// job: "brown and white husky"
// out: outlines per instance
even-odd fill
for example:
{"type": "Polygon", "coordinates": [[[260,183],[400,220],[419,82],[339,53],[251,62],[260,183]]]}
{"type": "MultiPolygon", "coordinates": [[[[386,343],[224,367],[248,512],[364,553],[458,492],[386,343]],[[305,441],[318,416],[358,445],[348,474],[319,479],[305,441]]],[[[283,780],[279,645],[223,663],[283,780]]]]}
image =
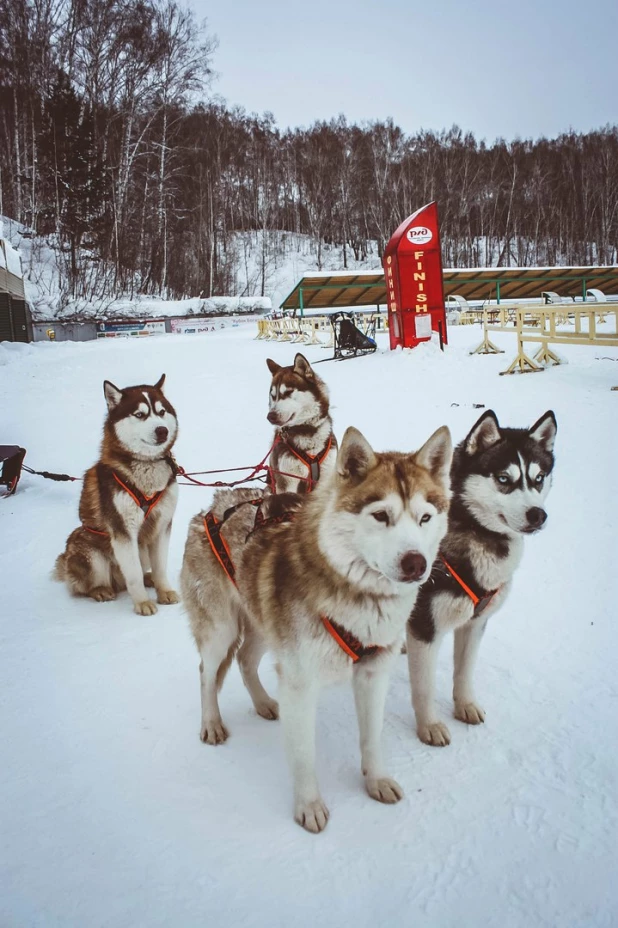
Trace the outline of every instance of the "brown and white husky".
{"type": "Polygon", "coordinates": [[[166,572],[171,525],[177,499],[176,468],[171,452],[178,433],[177,417],[174,409],[163,393],[164,374],[154,386],[142,385],[119,389],[108,381],[104,381],[104,393],[108,409],[99,461],[85,473],[79,508],[80,525],[68,538],[65,551],[56,560],[54,578],[65,581],[73,594],[88,596],[97,601],[113,600],[119,590],[127,589],[133,601],[134,611],[141,615],[153,615],[158,609],[146,592],[146,585],[154,586],[159,604],[178,603],[178,595],[171,587],[166,572]]]}
{"type": "MultiPolygon", "coordinates": [[[[324,829],[329,814],[319,792],[315,770],[315,725],[318,693],[323,684],[351,678],[356,699],[363,773],[368,794],[379,801],[393,803],[402,798],[402,788],[387,774],[381,751],[381,732],[390,665],[400,650],[406,625],[421,583],[428,578],[447,526],[452,445],[448,428],[440,428],[417,453],[375,452],[356,428],[347,429],[332,472],[324,475],[313,492],[300,504],[292,522],[270,522],[254,530],[251,505],[236,507],[227,520],[239,519],[237,530],[229,533],[231,557],[238,558],[234,580],[227,576],[206,537],[201,515],[192,520],[186,545],[181,578],[183,597],[201,658],[202,740],[218,745],[229,736],[220,716],[217,694],[236,650],[243,678],[260,716],[277,718],[278,707],[259,681],[258,664],[266,648],[274,653],[279,677],[279,702],[286,746],[294,784],[294,819],[313,833],[324,829]]],[[[214,509],[223,518],[230,499],[221,494],[214,509]]]]}
{"type": "Polygon", "coordinates": [[[337,443],[333,433],[333,426],[329,411],[329,393],[326,385],[302,354],[298,353],[293,364],[284,368],[269,358],[267,364],[272,376],[269,398],[268,420],[275,426],[275,444],[269,462],[272,469],[271,488],[276,492],[295,492],[304,493],[312,491],[322,473],[334,467],[337,449],[337,443]]]}

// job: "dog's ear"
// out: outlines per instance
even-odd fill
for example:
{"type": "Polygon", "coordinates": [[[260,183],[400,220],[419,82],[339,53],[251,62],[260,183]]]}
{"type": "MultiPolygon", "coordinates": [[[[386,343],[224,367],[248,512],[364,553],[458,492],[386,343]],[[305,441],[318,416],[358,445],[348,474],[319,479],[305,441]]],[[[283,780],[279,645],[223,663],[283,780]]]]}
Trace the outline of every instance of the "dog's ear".
{"type": "Polygon", "coordinates": [[[349,427],[344,434],[337,458],[337,471],[343,478],[361,480],[377,465],[377,458],[370,445],[361,433],[355,427],[349,427]]]}
{"type": "Polygon", "coordinates": [[[529,430],[529,437],[534,441],[538,443],[548,452],[553,452],[557,430],[557,424],[555,416],[552,410],[548,410],[529,430]]]}
{"type": "Polygon", "coordinates": [[[297,353],[294,360],[294,372],[308,380],[313,379],[314,377],[314,373],[310,364],[302,354],[297,353]]]}
{"type": "Polygon", "coordinates": [[[269,358],[266,361],[269,370],[273,376],[277,374],[282,368],[281,365],[278,364],[273,360],[269,358]]]}
{"type": "Polygon", "coordinates": [[[487,410],[479,419],[473,427],[465,440],[464,446],[466,453],[472,456],[486,450],[501,440],[500,427],[496,416],[493,410],[487,410]]]}
{"type": "Polygon", "coordinates": [[[450,484],[450,471],[453,454],[453,446],[450,432],[447,426],[443,426],[435,431],[416,454],[416,463],[430,472],[431,476],[448,488],[450,484]]]}
{"type": "Polygon", "coordinates": [[[109,381],[105,380],[104,383],[104,394],[109,411],[113,410],[120,402],[122,398],[122,391],[109,381]]]}
{"type": "Polygon", "coordinates": [[[157,389],[161,391],[163,390],[163,386],[165,382],[166,375],[162,374],[160,378],[155,385],[154,384],[156,390],[157,389]]]}

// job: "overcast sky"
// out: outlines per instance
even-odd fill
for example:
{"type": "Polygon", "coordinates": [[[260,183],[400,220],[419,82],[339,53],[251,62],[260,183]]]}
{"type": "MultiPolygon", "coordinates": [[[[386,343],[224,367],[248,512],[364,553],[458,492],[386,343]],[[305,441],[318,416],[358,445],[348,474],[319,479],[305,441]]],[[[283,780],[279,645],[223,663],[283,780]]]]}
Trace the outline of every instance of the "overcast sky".
{"type": "Polygon", "coordinates": [[[618,0],[509,0],[444,0],[372,2],[365,0],[317,0],[302,3],[289,0],[189,0],[199,19],[206,17],[220,44],[212,63],[219,76],[211,90],[250,112],[272,111],[280,127],[306,125],[344,113],[350,122],[390,117],[406,131],[448,128],[454,123],[484,139],[553,136],[566,129],[587,130],[618,121],[618,0]]]}

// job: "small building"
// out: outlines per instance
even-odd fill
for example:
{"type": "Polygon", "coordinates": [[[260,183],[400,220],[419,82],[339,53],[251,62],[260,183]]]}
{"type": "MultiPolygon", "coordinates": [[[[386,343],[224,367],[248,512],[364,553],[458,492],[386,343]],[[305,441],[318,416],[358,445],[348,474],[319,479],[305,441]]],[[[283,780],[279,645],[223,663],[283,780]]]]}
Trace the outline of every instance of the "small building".
{"type": "Polygon", "coordinates": [[[23,276],[19,254],[12,246],[8,240],[0,239],[0,341],[29,342],[33,340],[31,319],[25,296],[23,276]]]}

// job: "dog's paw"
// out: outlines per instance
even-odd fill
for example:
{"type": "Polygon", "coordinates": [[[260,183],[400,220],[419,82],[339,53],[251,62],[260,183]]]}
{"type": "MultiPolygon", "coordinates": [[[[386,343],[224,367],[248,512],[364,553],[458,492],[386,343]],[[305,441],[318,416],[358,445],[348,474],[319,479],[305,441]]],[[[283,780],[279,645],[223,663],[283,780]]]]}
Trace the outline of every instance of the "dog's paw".
{"type": "Polygon", "coordinates": [[[279,717],[279,707],[277,701],[271,698],[267,698],[254,705],[259,716],[268,720],[277,720],[279,717]]]}
{"type": "Polygon", "coordinates": [[[306,830],[312,833],[318,833],[324,830],[329,818],[329,812],[321,798],[308,802],[297,802],[296,804],[294,817],[296,822],[306,830]]]}
{"type": "Polygon", "coordinates": [[[173,590],[157,590],[157,602],[160,604],[175,604],[180,602],[180,598],[177,592],[173,590]]]}
{"type": "Polygon", "coordinates": [[[139,615],[144,616],[154,615],[158,611],[155,603],[151,600],[144,600],[146,601],[135,603],[134,606],[134,612],[139,615]]]}
{"type": "Polygon", "coordinates": [[[373,778],[367,777],[365,783],[368,794],[374,799],[382,803],[391,804],[398,802],[403,798],[404,794],[402,789],[396,781],[388,777],[373,778]]]}
{"type": "Polygon", "coordinates": [[[485,719],[485,711],[474,702],[455,704],[454,714],[457,719],[468,724],[476,725],[484,723],[485,719]]]}
{"type": "Polygon", "coordinates": [[[112,588],[107,586],[100,586],[92,589],[88,595],[97,602],[106,602],[116,600],[116,594],[112,588]]]}
{"type": "Polygon", "coordinates": [[[434,746],[446,746],[450,744],[450,734],[449,730],[445,724],[441,722],[435,722],[418,726],[417,731],[418,737],[423,743],[434,746]]]}
{"type": "Polygon", "coordinates": [[[154,588],[154,582],[152,576],[150,572],[144,574],[143,578],[144,586],[148,588],[154,588]]]}
{"type": "Polygon", "coordinates": [[[203,724],[200,733],[200,740],[204,743],[212,745],[217,745],[225,743],[229,735],[228,731],[220,719],[218,720],[210,720],[203,724]]]}

